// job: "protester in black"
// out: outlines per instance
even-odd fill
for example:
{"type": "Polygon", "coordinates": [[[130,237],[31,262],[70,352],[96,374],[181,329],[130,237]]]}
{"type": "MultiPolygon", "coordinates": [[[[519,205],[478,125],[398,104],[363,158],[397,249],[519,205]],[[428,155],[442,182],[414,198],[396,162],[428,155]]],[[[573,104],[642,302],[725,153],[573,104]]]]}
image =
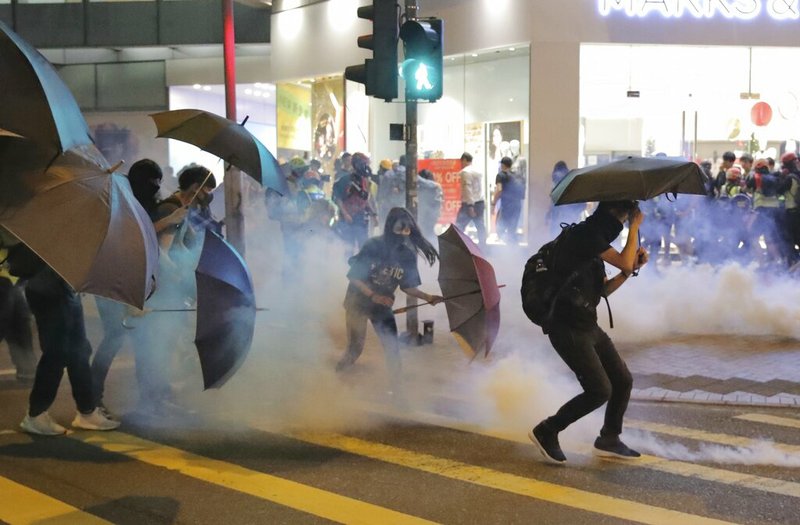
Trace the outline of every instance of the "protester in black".
{"type": "Polygon", "coordinates": [[[42,354],[37,366],[36,375],[29,399],[29,411],[20,425],[25,432],[43,435],[56,435],[65,433],[65,428],[51,419],[48,410],[54,401],[65,369],[69,378],[73,397],[79,411],[72,423],[73,427],[91,430],[113,430],[119,426],[119,422],[110,420],[97,409],[92,388],[92,379],[89,362],[92,349],[86,336],[81,299],[62,278],[48,267],[43,267],[27,283],[25,289],[26,298],[36,321],[42,354]]]}
{"type": "Polygon", "coordinates": [[[336,366],[337,372],[350,368],[362,353],[365,340],[367,319],[371,322],[383,345],[391,380],[395,391],[399,386],[401,368],[396,323],[392,309],[394,294],[398,286],[406,294],[436,305],[444,299],[440,296],[427,294],[417,288],[421,283],[416,260],[417,254],[421,254],[432,265],[438,258],[438,253],[422,235],[415,221],[408,211],[402,208],[392,208],[387,216],[383,235],[369,239],[358,253],[350,259],[349,283],[344,302],[348,336],[348,349],[336,366]]]}
{"type": "Polygon", "coordinates": [[[339,218],[336,226],[336,230],[345,243],[348,255],[351,255],[364,246],[369,234],[370,218],[374,220],[377,216],[371,197],[371,170],[368,157],[362,153],[357,153],[351,156],[352,172],[338,178],[333,186],[332,197],[339,210],[339,218]]]}
{"type": "MultiPolygon", "coordinates": [[[[33,343],[31,327],[31,314],[26,301],[23,287],[15,284],[0,268],[0,342],[5,340],[8,346],[12,362],[16,370],[16,378],[20,383],[29,384],[33,381],[36,369],[37,359],[33,349],[33,343]]],[[[1,254],[0,259],[5,258],[1,254]]]]}
{"type": "Polygon", "coordinates": [[[612,293],[649,260],[648,251],[638,246],[638,231],[644,217],[634,201],[601,202],[594,214],[570,230],[561,242],[555,257],[554,268],[560,278],[566,279],[577,271],[569,286],[556,297],[552,323],[548,328],[548,335],[555,350],[576,375],[584,391],[563,405],[556,414],[544,420],[529,432],[529,437],[548,461],[558,463],[566,461],[558,441],[557,434],[579,419],[608,402],[604,424],[594,445],[596,455],[629,458],[639,457],[639,453],[627,447],[619,438],[632,387],[632,376],[608,335],[598,326],[596,308],[602,298],[612,293]],[[626,221],[630,223],[627,240],[621,253],[610,245],[620,234],[626,221]],[[610,280],[606,278],[604,261],[618,268],[622,271],[610,280]]]}

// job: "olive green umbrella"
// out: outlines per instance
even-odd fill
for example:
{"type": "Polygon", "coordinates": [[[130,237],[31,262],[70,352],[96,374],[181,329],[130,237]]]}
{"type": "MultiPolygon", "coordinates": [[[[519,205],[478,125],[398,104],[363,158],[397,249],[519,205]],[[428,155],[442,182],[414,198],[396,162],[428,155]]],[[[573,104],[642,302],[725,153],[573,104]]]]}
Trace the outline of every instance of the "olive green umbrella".
{"type": "Polygon", "coordinates": [[[555,205],[588,202],[627,200],[648,200],[664,193],[705,195],[706,176],[697,164],[681,158],[659,157],[627,157],[627,158],[605,164],[586,167],[570,171],[551,191],[551,198],[555,205]]]}
{"type": "Polygon", "coordinates": [[[198,109],[181,109],[150,114],[157,127],[158,137],[176,139],[196,146],[221,158],[226,162],[239,168],[265,187],[268,187],[281,194],[286,194],[288,190],[285,176],[281,172],[278,162],[262,143],[246,129],[243,125],[218,115],[198,109]]]}

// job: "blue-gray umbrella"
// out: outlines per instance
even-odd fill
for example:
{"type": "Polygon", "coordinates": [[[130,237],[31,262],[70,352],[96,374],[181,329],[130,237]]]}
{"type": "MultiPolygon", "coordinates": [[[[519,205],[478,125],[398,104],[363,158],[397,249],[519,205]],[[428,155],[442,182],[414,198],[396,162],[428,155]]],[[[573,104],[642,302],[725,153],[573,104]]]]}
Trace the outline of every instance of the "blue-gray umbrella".
{"type": "Polygon", "coordinates": [[[697,164],[681,158],[659,157],[627,157],[627,158],[605,164],[591,166],[570,171],[551,191],[551,198],[555,205],[586,202],[626,200],[647,200],[664,193],[705,195],[705,175],[697,164]]]}
{"type": "Polygon", "coordinates": [[[27,138],[46,151],[50,159],[61,153],[73,148],[93,143],[88,127],[73,96],[50,63],[32,46],[0,20],[0,101],[0,128],[27,138]]]}
{"type": "Polygon", "coordinates": [[[249,352],[253,339],[256,308],[252,280],[246,264],[236,250],[215,233],[206,229],[204,243],[195,274],[197,286],[197,323],[195,341],[202,370],[205,389],[219,388],[238,370],[249,352]]]}
{"type": "Polygon", "coordinates": [[[57,156],[47,167],[35,148],[25,139],[3,137],[0,143],[0,224],[28,246],[57,273],[77,291],[99,295],[141,308],[153,290],[158,266],[158,245],[152,221],[133,195],[126,177],[105,167],[105,158],[92,146],[73,149],[57,156]]]}

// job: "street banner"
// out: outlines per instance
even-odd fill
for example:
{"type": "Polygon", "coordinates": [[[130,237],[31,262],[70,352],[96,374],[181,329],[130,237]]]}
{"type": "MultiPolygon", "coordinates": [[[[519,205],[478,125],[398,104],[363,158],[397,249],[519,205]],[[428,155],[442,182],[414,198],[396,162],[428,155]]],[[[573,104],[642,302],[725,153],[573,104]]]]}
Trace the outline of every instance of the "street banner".
{"type": "Polygon", "coordinates": [[[441,214],[439,218],[438,224],[446,225],[451,223],[455,223],[457,214],[461,204],[461,190],[459,173],[461,169],[461,164],[459,159],[420,159],[418,162],[418,170],[426,169],[432,172],[435,181],[439,183],[442,187],[443,193],[443,202],[441,214]]]}

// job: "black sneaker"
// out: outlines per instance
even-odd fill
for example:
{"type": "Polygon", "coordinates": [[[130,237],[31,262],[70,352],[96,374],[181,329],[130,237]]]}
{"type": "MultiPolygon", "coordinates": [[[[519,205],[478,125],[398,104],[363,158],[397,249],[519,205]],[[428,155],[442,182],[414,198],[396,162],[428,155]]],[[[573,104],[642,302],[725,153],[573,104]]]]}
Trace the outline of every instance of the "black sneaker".
{"type": "Polygon", "coordinates": [[[547,462],[554,464],[562,464],[566,461],[566,457],[561,449],[556,432],[551,431],[546,427],[544,421],[529,431],[528,436],[547,462]]]}
{"type": "Polygon", "coordinates": [[[594,454],[599,457],[623,459],[635,459],[641,457],[640,453],[630,448],[621,441],[618,436],[608,437],[601,436],[597,438],[594,444],[594,454]]]}

